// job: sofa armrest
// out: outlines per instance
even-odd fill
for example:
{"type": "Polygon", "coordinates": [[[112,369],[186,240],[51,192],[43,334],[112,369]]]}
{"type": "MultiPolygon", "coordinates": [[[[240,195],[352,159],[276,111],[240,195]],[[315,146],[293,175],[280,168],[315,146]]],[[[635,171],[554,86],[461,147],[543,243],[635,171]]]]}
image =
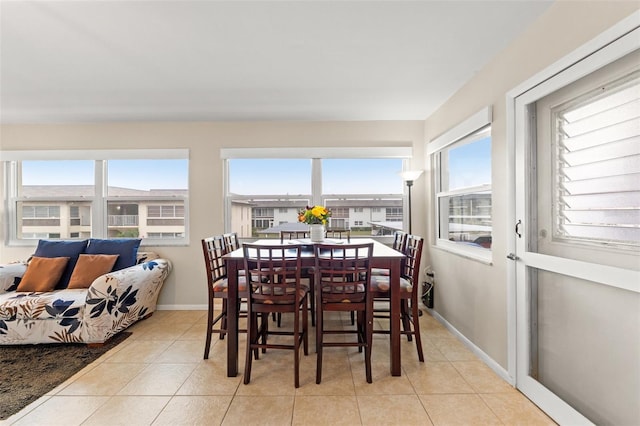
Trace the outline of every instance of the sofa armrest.
{"type": "Polygon", "coordinates": [[[101,342],[155,311],[158,296],[164,282],[172,268],[171,262],[166,259],[159,258],[106,274],[96,278],[88,289],[84,316],[83,320],[86,334],[84,338],[86,342],[101,342]]]}
{"type": "Polygon", "coordinates": [[[27,262],[18,262],[9,264],[0,265],[0,294],[5,293],[9,291],[13,291],[17,288],[18,282],[18,278],[21,278],[24,274],[26,270],[27,266],[27,262]]]}

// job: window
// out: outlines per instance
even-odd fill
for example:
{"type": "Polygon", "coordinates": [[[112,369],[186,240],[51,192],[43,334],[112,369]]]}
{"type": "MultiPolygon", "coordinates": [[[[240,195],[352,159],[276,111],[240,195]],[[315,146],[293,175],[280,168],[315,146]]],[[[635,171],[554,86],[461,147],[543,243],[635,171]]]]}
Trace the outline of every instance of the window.
{"type": "Polygon", "coordinates": [[[572,99],[551,109],[555,148],[553,154],[556,188],[553,202],[554,206],[553,235],[556,240],[594,242],[622,245],[640,245],[640,231],[637,201],[640,197],[640,86],[640,71],[636,71],[572,99]]]}
{"type": "Polygon", "coordinates": [[[394,207],[390,208],[386,208],[385,211],[386,215],[385,220],[388,221],[395,222],[404,220],[403,219],[403,210],[402,208],[394,207]]]}
{"type": "Polygon", "coordinates": [[[180,204],[178,205],[151,205],[147,206],[147,212],[148,218],[177,218],[184,219],[184,206],[180,204]]]}
{"type": "Polygon", "coordinates": [[[164,232],[149,232],[147,236],[147,238],[152,239],[168,239],[183,238],[184,234],[180,233],[164,232]]]}
{"type": "Polygon", "coordinates": [[[128,151],[97,151],[68,151],[51,153],[34,151],[3,153],[8,189],[7,220],[10,225],[11,244],[18,244],[23,240],[43,238],[73,239],[131,237],[153,238],[169,244],[177,239],[184,240],[186,233],[186,202],[188,194],[188,163],[186,150],[128,151]],[[69,159],[59,159],[63,155],[69,159]]]}
{"type": "Polygon", "coordinates": [[[54,233],[50,233],[42,232],[38,233],[34,232],[29,232],[27,233],[23,233],[22,238],[26,240],[50,239],[56,239],[60,238],[60,234],[54,233]]]}
{"type": "Polygon", "coordinates": [[[71,227],[76,226],[90,226],[91,222],[90,221],[91,208],[89,204],[81,204],[79,203],[76,205],[71,204],[69,207],[69,224],[71,227]]]}
{"type": "Polygon", "coordinates": [[[347,218],[348,220],[349,216],[349,209],[345,207],[336,207],[332,209],[332,218],[333,220],[343,218],[341,219],[347,218]]]}
{"type": "Polygon", "coordinates": [[[490,260],[490,252],[492,240],[492,202],[491,179],[491,110],[487,107],[431,143],[428,150],[432,157],[435,188],[434,204],[435,208],[435,236],[436,246],[462,254],[478,257],[483,260],[490,260]]]}
{"type": "Polygon", "coordinates": [[[60,206],[42,205],[28,205],[24,203],[22,205],[23,222],[24,226],[60,226],[60,206]]]}
{"type": "Polygon", "coordinates": [[[119,159],[106,161],[107,175],[107,213],[108,217],[107,234],[109,238],[126,237],[139,237],[146,238],[151,234],[156,238],[171,240],[185,237],[185,205],[188,183],[188,160],[173,158],[163,159],[119,159]],[[147,217],[142,216],[146,212],[147,217]]]}
{"type": "Polygon", "coordinates": [[[386,235],[381,231],[386,225],[385,218],[375,214],[374,209],[394,208],[395,219],[402,223],[403,213],[404,184],[398,174],[403,168],[403,160],[411,151],[407,148],[388,149],[375,148],[371,149],[347,149],[349,158],[334,158],[342,149],[313,149],[319,158],[308,158],[309,150],[300,149],[274,150],[270,152],[258,151],[266,158],[252,158],[254,149],[224,149],[221,155],[226,158],[227,178],[227,228],[243,237],[275,236],[282,229],[299,227],[297,213],[308,205],[323,204],[332,210],[329,226],[336,228],[349,227],[350,223],[358,223],[358,229],[352,231],[352,236],[367,236],[386,235]],[[372,154],[386,158],[355,158],[372,154]],[[324,154],[333,158],[322,158],[324,154]],[[285,158],[276,158],[284,154],[285,158]]]}

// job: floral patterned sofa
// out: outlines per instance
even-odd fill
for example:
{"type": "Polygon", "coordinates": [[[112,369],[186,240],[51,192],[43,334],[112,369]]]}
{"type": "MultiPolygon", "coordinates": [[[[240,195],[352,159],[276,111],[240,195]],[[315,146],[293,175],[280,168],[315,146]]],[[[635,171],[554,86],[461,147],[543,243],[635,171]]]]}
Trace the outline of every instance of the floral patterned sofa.
{"type": "Polygon", "coordinates": [[[62,342],[100,344],[139,320],[149,316],[155,311],[157,299],[162,286],[172,267],[169,260],[160,258],[155,252],[137,252],[137,265],[104,274],[95,279],[88,288],[76,289],[63,289],[46,292],[15,292],[19,279],[27,271],[27,261],[0,265],[0,345],[22,344],[58,343],[62,342]]]}

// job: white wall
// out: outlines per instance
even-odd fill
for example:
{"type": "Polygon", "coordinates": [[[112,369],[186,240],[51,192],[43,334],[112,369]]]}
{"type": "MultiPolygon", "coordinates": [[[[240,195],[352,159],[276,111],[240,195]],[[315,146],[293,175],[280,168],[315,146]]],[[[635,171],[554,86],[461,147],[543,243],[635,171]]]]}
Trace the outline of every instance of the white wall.
{"type": "MultiPolygon", "coordinates": [[[[175,267],[160,295],[159,304],[166,307],[177,308],[206,307],[206,282],[200,242],[203,237],[223,232],[223,180],[222,163],[219,153],[220,148],[239,147],[328,147],[397,146],[413,145],[416,158],[423,159],[423,121],[386,121],[382,122],[311,122],[153,123],[67,124],[33,125],[3,125],[0,129],[0,150],[124,149],[187,148],[190,152],[190,226],[189,233],[190,243],[188,247],[149,247],[170,259],[175,267]]],[[[0,248],[0,263],[27,258],[35,248],[5,247],[4,225],[0,229],[2,244],[0,248]]],[[[423,199],[414,204],[414,217],[424,217],[423,199]]],[[[415,191],[423,194],[423,179],[415,183],[415,191]]],[[[415,225],[415,233],[425,233],[425,224],[415,225]]],[[[0,190],[4,192],[3,173],[0,173],[0,190]]],[[[0,216],[4,222],[4,211],[0,216]]],[[[412,166],[423,167],[421,163],[412,166]]]]}
{"type": "MultiPolygon", "coordinates": [[[[507,366],[507,267],[506,252],[508,238],[512,238],[514,224],[507,222],[508,195],[506,191],[507,172],[506,145],[506,93],[516,86],[640,8],[640,2],[620,1],[557,1],[543,16],[524,31],[522,35],[488,64],[469,82],[425,121],[425,140],[432,140],[487,105],[493,105],[492,150],[493,216],[493,264],[489,265],[470,260],[430,246],[427,252],[436,275],[435,310],[468,339],[506,370],[507,366]]],[[[434,223],[428,222],[428,235],[434,235],[434,223]]],[[[428,183],[426,199],[431,199],[431,182],[428,183]]]]}

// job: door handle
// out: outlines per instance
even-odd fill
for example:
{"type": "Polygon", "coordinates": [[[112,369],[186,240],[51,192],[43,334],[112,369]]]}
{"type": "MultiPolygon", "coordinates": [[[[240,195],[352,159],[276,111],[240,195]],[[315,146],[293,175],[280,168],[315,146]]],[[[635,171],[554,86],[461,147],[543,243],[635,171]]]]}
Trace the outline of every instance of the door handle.
{"type": "Polygon", "coordinates": [[[513,253],[509,253],[506,257],[510,260],[516,261],[520,259],[518,256],[513,253]]]}
{"type": "Polygon", "coordinates": [[[522,238],[522,236],[520,232],[519,233],[519,228],[522,223],[521,219],[520,221],[519,219],[515,226],[515,232],[518,237],[518,238],[522,238]]]}

